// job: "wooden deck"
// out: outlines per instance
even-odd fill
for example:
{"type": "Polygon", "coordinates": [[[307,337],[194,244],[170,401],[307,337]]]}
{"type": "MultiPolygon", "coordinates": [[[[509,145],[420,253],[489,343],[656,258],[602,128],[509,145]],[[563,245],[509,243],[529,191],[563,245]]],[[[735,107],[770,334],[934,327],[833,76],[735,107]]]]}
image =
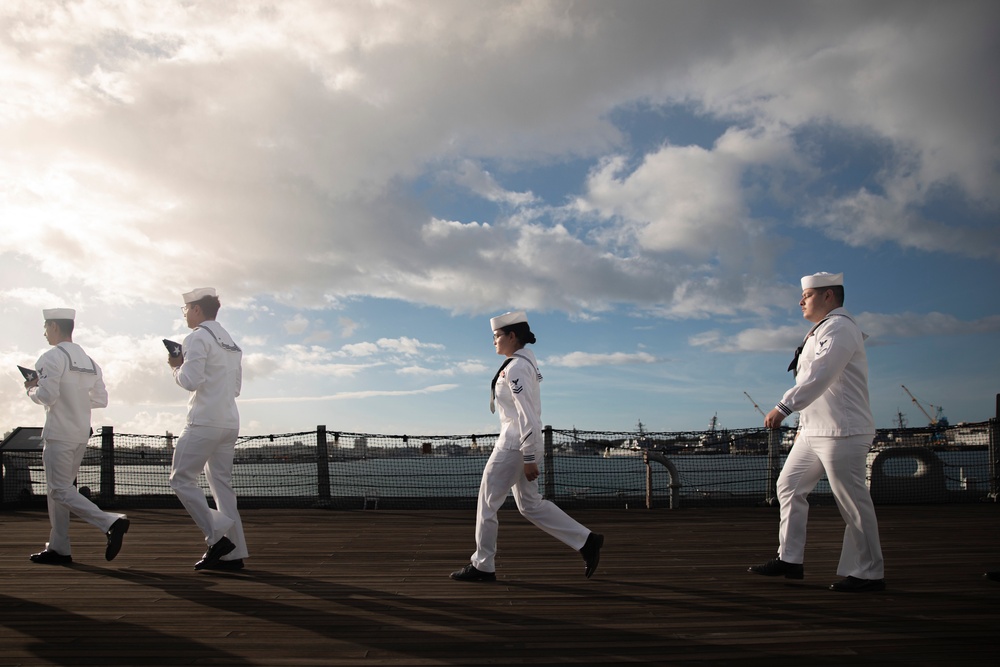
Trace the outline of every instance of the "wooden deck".
{"type": "Polygon", "coordinates": [[[552,664],[763,665],[994,665],[1000,644],[1000,584],[981,578],[984,570],[1000,568],[1000,507],[994,505],[886,506],[879,509],[888,591],[858,595],[831,593],[843,527],[835,507],[813,507],[804,582],[768,579],[746,573],[747,566],[771,558],[776,543],[777,511],[769,508],[601,511],[576,512],[576,518],[607,537],[601,565],[593,580],[584,579],[581,557],[508,510],[502,514],[497,584],[451,582],[447,574],[466,563],[474,541],[472,512],[396,511],[249,510],[243,514],[252,556],[242,573],[196,572],[191,567],[203,549],[194,525],[181,510],[146,510],[129,513],[133,523],[120,556],[110,564],[103,559],[103,535],[74,519],[74,564],[65,567],[32,564],[26,556],[42,547],[49,527],[44,512],[0,511],[0,665],[533,665],[552,664]]]}

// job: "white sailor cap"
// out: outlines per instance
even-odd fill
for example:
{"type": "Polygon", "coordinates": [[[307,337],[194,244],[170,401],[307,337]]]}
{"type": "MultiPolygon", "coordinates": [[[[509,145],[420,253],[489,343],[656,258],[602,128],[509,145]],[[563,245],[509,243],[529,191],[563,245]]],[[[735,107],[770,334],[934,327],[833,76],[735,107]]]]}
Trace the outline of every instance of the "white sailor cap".
{"type": "Polygon", "coordinates": [[[44,320],[75,320],[75,310],[70,308],[54,308],[52,309],[43,309],[43,316],[44,320]]]}
{"type": "Polygon", "coordinates": [[[205,297],[213,296],[212,297],[218,296],[217,295],[215,288],[207,287],[200,288],[197,288],[182,295],[185,304],[196,302],[205,297]]]}
{"type": "Polygon", "coordinates": [[[498,316],[491,318],[490,322],[491,330],[495,331],[514,324],[523,323],[527,323],[527,317],[525,311],[518,311],[508,312],[498,316]]]}
{"type": "Polygon", "coordinates": [[[817,288],[839,286],[843,286],[843,273],[832,274],[825,272],[821,272],[808,276],[801,277],[801,286],[803,290],[811,288],[817,288]]]}

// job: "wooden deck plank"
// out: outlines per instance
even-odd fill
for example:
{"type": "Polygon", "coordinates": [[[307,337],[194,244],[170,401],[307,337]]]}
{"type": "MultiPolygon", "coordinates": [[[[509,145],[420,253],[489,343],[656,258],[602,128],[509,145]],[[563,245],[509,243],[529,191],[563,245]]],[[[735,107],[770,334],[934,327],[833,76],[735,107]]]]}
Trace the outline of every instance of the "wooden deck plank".
{"type": "Polygon", "coordinates": [[[103,560],[103,536],[85,523],[73,521],[74,564],[70,567],[33,565],[26,558],[47,536],[47,516],[41,511],[0,511],[0,665],[406,665],[665,664],[690,665],[995,664],[1000,616],[1000,584],[982,579],[983,570],[1000,568],[1000,507],[986,504],[878,507],[889,589],[881,594],[837,594],[825,589],[834,579],[843,525],[834,507],[812,508],[805,581],[773,580],[746,574],[746,566],[770,558],[776,545],[777,512],[769,508],[662,510],[590,510],[573,515],[608,538],[600,567],[593,580],[584,579],[582,558],[511,512],[502,513],[497,584],[470,584],[451,581],[446,574],[466,563],[473,548],[473,516],[467,511],[397,511],[247,510],[243,517],[252,555],[241,573],[197,572],[191,568],[203,549],[197,529],[182,510],[143,510],[129,513],[133,523],[120,556],[110,564],[103,560]]]}

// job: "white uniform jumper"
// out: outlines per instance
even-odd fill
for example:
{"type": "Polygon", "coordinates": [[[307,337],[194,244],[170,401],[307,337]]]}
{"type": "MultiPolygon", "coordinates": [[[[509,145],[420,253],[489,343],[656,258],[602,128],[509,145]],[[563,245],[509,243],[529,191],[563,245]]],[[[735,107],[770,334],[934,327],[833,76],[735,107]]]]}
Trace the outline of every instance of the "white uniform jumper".
{"type": "Polygon", "coordinates": [[[780,504],[779,559],[791,563],[803,563],[809,505],[807,498],[825,471],[836,502],[846,526],[838,572],[839,576],[875,580],[884,578],[884,566],[875,511],[866,482],[866,460],[876,431],[870,407],[867,380],[868,368],[863,334],[849,313],[844,308],[835,308],[812,330],[803,343],[796,367],[796,385],[787,391],[776,407],[786,415],[798,410],[800,414],[799,432],[777,482],[777,493],[780,504]]]}
{"type": "Polygon", "coordinates": [[[108,531],[113,523],[126,515],[105,512],[79,492],[74,485],[91,432],[91,409],[107,407],[108,396],[100,367],[88,357],[80,346],[72,342],[64,341],[45,352],[37,361],[38,384],[27,392],[32,401],[45,407],[46,417],[42,433],[43,441],[43,462],[47,487],[47,500],[51,529],[46,548],[62,555],[72,555],[69,533],[70,511],[104,532],[108,531]]]}
{"type": "Polygon", "coordinates": [[[543,450],[543,438],[539,384],[541,378],[533,351],[522,348],[514,353],[511,361],[498,376],[494,388],[501,426],[500,434],[483,473],[478,499],[476,533],[477,551],[471,556],[471,564],[482,572],[494,572],[498,526],[497,513],[512,490],[519,512],[535,525],[575,550],[582,549],[591,531],[570,517],[553,503],[542,498],[536,480],[529,482],[524,473],[524,464],[536,462],[543,450]]]}
{"type": "Polygon", "coordinates": [[[237,547],[221,560],[245,559],[248,554],[235,494],[231,485],[233,458],[240,425],[236,397],[240,395],[242,380],[242,352],[225,329],[213,319],[202,323],[183,340],[184,363],[173,371],[177,385],[191,392],[186,427],[177,442],[173,457],[170,485],[211,546],[225,536],[237,547]],[[202,469],[206,472],[209,488],[219,510],[212,509],[197,482],[202,469]]]}

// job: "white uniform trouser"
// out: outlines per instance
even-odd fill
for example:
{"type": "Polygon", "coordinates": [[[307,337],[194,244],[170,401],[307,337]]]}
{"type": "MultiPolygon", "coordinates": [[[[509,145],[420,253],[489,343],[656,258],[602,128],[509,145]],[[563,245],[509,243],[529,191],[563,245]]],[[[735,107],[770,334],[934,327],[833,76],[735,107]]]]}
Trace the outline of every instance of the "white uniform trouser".
{"type": "Polygon", "coordinates": [[[170,485],[182,504],[205,535],[206,542],[210,547],[224,536],[229,538],[236,546],[235,550],[225,556],[223,560],[246,558],[248,554],[241,521],[237,508],[237,498],[231,487],[232,469],[238,430],[188,424],[178,439],[173,456],[170,485]],[[198,486],[198,478],[203,469],[218,510],[211,508],[202,489],[198,486]]]}
{"type": "Polygon", "coordinates": [[[105,512],[79,492],[73,483],[76,478],[86,450],[86,443],[72,443],[48,440],[43,441],[43,464],[47,486],[47,504],[51,527],[49,539],[46,548],[63,555],[71,555],[71,547],[69,535],[70,513],[75,514],[106,533],[114,522],[125,515],[105,512]]]}
{"type": "Polygon", "coordinates": [[[523,454],[518,450],[504,450],[495,448],[484,469],[478,499],[476,533],[477,550],[471,557],[471,564],[482,572],[494,572],[498,526],[497,514],[512,489],[519,512],[539,528],[576,550],[584,546],[590,530],[570,517],[556,505],[542,498],[538,490],[538,480],[529,482],[524,475],[523,454]]]}
{"type": "Polygon", "coordinates": [[[777,482],[777,494],[780,504],[779,547],[778,555],[781,560],[792,563],[803,563],[809,505],[807,498],[825,471],[838,507],[846,525],[838,571],[840,577],[852,576],[863,579],[883,579],[884,565],[880,544],[876,514],[866,482],[866,459],[871,446],[872,436],[826,437],[804,436],[800,435],[791,449],[777,482]]]}

